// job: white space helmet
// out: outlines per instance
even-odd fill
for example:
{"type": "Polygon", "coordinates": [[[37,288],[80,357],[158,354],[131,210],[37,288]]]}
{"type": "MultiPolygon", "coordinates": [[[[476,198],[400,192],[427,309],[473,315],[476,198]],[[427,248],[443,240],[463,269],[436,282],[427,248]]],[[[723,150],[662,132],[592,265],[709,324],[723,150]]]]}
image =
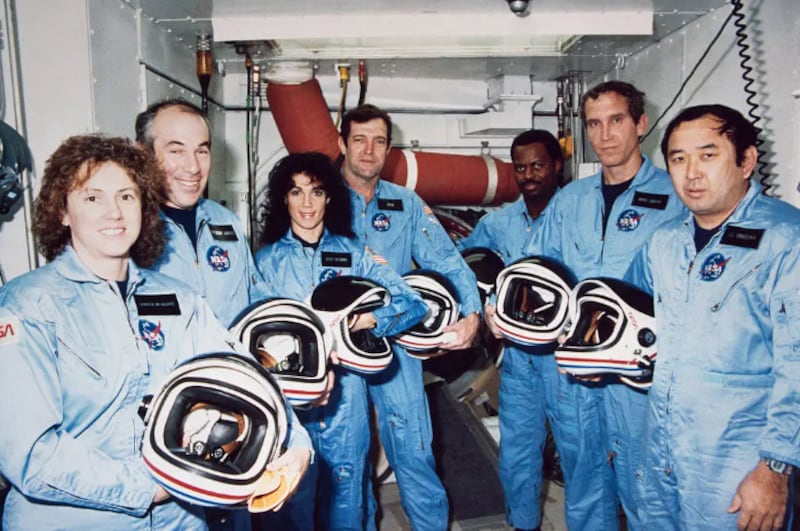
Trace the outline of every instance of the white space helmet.
{"type": "Polygon", "coordinates": [[[428,306],[428,312],[420,322],[396,337],[396,342],[404,347],[410,356],[425,360],[440,351],[440,344],[448,339],[443,330],[448,326],[458,321],[460,314],[460,302],[458,294],[452,283],[443,275],[435,271],[423,269],[416,269],[402,276],[410,286],[417,292],[428,306]]]}
{"type": "Polygon", "coordinates": [[[230,330],[234,337],[244,345],[276,379],[285,396],[293,406],[301,407],[309,404],[324,394],[326,390],[328,358],[334,342],[333,335],[320,319],[314,310],[304,303],[289,299],[276,298],[263,301],[251,306],[237,317],[230,330]]]}
{"type": "Polygon", "coordinates": [[[572,324],[565,342],[554,352],[557,364],[571,375],[617,374],[623,382],[637,388],[646,388],[650,385],[655,360],[657,355],[655,322],[652,297],[630,284],[614,279],[597,278],[583,280],[573,290],[571,301],[572,324]]]}
{"type": "Polygon", "coordinates": [[[559,262],[544,257],[532,256],[518,260],[501,271],[497,280],[496,324],[503,335],[510,341],[523,346],[533,346],[553,344],[568,325],[570,292],[575,283],[574,276],[559,262]]]}
{"type": "Polygon", "coordinates": [[[494,293],[496,284],[497,277],[504,267],[504,263],[498,254],[486,247],[475,247],[462,250],[461,254],[465,261],[476,277],[477,283],[482,304],[494,293]]]}
{"type": "Polygon", "coordinates": [[[255,486],[266,466],[282,452],[288,429],[285,404],[279,388],[269,373],[254,361],[235,354],[215,353],[191,359],[175,368],[155,397],[145,397],[139,412],[146,424],[142,447],[142,455],[146,465],[158,483],[176,498],[201,506],[233,506],[245,503],[254,492],[255,486]]]}
{"type": "Polygon", "coordinates": [[[391,362],[393,355],[390,344],[385,338],[375,336],[370,330],[351,331],[348,325],[348,318],[353,315],[372,312],[389,304],[392,296],[385,288],[366,278],[344,275],[329,279],[318,286],[311,294],[310,304],[321,318],[332,329],[336,344],[336,350],[341,366],[355,372],[369,374],[379,372],[387,367],[391,362]]]}

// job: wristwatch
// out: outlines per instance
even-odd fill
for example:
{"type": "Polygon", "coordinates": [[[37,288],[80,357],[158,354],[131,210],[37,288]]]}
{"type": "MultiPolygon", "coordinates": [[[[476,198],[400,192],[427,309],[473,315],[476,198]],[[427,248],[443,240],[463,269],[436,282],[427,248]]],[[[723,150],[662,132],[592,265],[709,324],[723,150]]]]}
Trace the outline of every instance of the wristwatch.
{"type": "Polygon", "coordinates": [[[781,461],[771,458],[764,458],[763,460],[767,467],[774,472],[781,474],[787,475],[791,474],[793,470],[793,466],[785,462],[781,461]]]}

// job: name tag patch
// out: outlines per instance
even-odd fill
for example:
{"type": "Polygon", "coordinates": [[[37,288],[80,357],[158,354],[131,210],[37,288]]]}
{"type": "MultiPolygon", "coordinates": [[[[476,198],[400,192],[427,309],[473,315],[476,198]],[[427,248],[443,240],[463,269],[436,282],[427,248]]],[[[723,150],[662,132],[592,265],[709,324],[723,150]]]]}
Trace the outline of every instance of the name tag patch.
{"type": "Polygon", "coordinates": [[[238,237],[232,225],[213,225],[209,224],[209,228],[212,236],[215,240],[220,241],[238,241],[238,237]]]}
{"type": "Polygon", "coordinates": [[[656,194],[641,192],[635,192],[634,197],[632,202],[632,206],[637,206],[654,209],[663,210],[667,207],[669,196],[664,194],[656,194]]]}
{"type": "Polygon", "coordinates": [[[177,297],[174,293],[172,294],[163,294],[151,295],[135,294],[134,298],[137,309],[140,316],[164,315],[180,315],[181,313],[177,297]]]}
{"type": "Polygon", "coordinates": [[[352,267],[352,258],[350,253],[322,252],[321,258],[323,267],[352,267]]]}
{"type": "Polygon", "coordinates": [[[764,229],[751,229],[732,226],[728,226],[725,231],[721,240],[721,244],[753,249],[757,249],[763,236],[764,229]]]}
{"type": "Polygon", "coordinates": [[[378,198],[378,209],[380,210],[399,211],[403,211],[403,205],[401,199],[382,199],[378,198]]]}

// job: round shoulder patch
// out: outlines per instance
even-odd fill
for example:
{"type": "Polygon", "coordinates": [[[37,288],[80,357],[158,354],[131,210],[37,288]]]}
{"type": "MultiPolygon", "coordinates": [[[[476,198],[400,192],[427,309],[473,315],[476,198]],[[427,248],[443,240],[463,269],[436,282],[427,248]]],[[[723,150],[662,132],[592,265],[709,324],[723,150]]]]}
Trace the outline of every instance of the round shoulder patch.
{"type": "Polygon", "coordinates": [[[617,221],[617,227],[619,231],[626,232],[630,232],[635,230],[638,228],[641,219],[644,215],[632,209],[627,209],[621,213],[617,221]]]}
{"type": "Polygon", "coordinates": [[[161,321],[157,324],[145,319],[140,319],[138,325],[140,338],[146,342],[151,350],[155,351],[159,351],[163,349],[165,345],[165,337],[161,325],[161,321]]]}
{"type": "Polygon", "coordinates": [[[701,267],[699,272],[701,280],[706,281],[714,281],[721,277],[730,258],[726,258],[720,253],[714,253],[705,260],[701,267]]]}
{"type": "Polygon", "coordinates": [[[231,265],[228,251],[214,244],[213,246],[209,247],[206,254],[207,263],[212,270],[221,272],[225,272],[229,270],[231,265]]]}
{"type": "Polygon", "coordinates": [[[372,225],[373,229],[377,231],[382,232],[389,230],[391,217],[381,212],[375,214],[372,220],[372,225]]]}

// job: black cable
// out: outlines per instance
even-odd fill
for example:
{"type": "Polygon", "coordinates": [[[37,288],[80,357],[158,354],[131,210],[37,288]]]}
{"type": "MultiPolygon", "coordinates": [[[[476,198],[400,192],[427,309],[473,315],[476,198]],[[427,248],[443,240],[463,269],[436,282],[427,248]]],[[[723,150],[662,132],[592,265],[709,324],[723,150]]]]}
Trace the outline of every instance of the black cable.
{"type": "Polygon", "coordinates": [[[674,105],[690,80],[709,53],[711,49],[723,32],[728,23],[733,17],[735,13],[735,9],[727,17],[693,68],[679,88],[673,99],[665,109],[658,117],[645,135],[641,138],[640,143],[641,143],[654,131],[658,124],[674,105]]]}
{"type": "Polygon", "coordinates": [[[748,53],[749,47],[746,42],[747,38],[745,16],[742,12],[743,4],[741,0],[732,0],[733,8],[732,14],[737,19],[733,22],[736,29],[736,42],[739,48],[738,54],[741,59],[739,63],[742,69],[742,78],[745,82],[744,90],[747,95],[746,100],[749,109],[747,113],[757,132],[756,148],[758,153],[758,172],[761,176],[759,181],[763,185],[762,194],[767,195],[768,190],[773,186],[768,182],[770,175],[767,169],[769,165],[766,159],[767,152],[761,147],[765,141],[761,137],[762,129],[757,125],[763,118],[758,114],[759,106],[756,100],[758,94],[752,87],[756,80],[752,77],[753,68],[749,64],[753,57],[748,53]]]}
{"type": "Polygon", "coordinates": [[[358,104],[359,106],[364,104],[366,95],[366,83],[362,81],[361,83],[360,81],[360,87],[358,100],[358,104]]]}
{"type": "MultiPolygon", "coordinates": [[[[251,153],[252,149],[251,136],[251,123],[252,115],[251,110],[254,110],[252,95],[252,62],[248,54],[245,61],[246,71],[246,100],[245,123],[246,162],[246,168],[248,187],[248,192],[251,188],[251,180],[253,177],[252,158],[251,153]]],[[[250,201],[254,201],[253,197],[250,201]]]]}

